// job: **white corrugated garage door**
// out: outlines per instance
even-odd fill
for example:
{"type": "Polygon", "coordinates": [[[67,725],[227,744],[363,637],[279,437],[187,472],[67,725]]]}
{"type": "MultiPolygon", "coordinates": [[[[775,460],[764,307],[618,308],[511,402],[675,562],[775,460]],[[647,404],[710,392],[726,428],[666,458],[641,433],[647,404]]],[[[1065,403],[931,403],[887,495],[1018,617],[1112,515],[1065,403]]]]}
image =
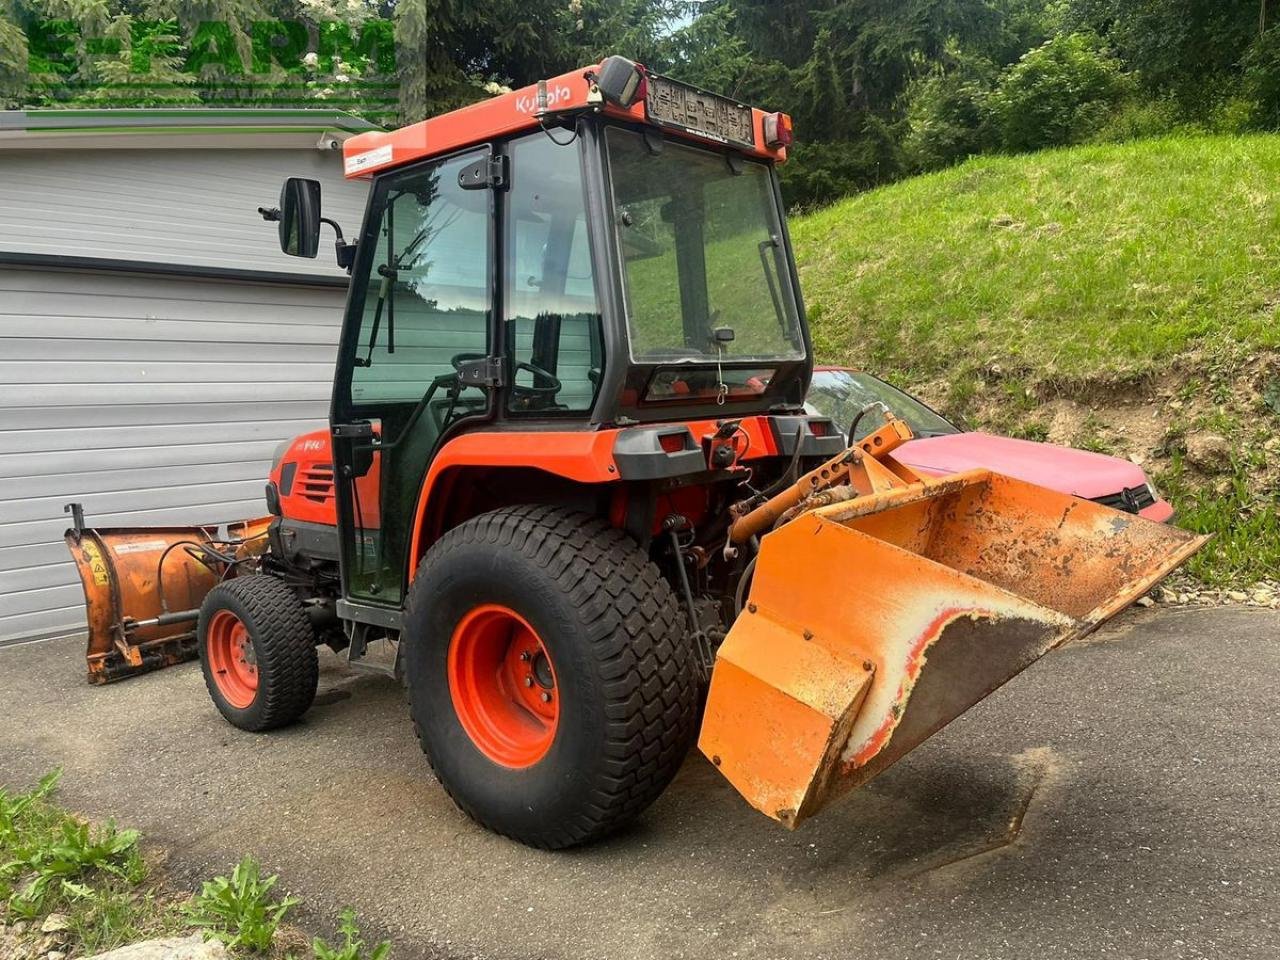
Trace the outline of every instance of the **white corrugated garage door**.
{"type": "Polygon", "coordinates": [[[61,537],[70,520],[63,512],[65,502],[82,501],[89,524],[106,526],[221,522],[263,514],[263,485],[273,451],[281,439],[324,425],[345,291],[341,288],[0,266],[0,641],[78,631],[83,627],[83,595],[61,537]]]}

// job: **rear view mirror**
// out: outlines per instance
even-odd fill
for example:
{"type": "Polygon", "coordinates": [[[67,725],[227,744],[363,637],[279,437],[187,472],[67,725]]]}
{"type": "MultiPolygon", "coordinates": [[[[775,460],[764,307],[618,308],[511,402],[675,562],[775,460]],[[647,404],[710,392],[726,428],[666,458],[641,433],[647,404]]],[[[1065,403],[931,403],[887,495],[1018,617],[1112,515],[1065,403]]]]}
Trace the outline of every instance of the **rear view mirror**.
{"type": "Polygon", "coordinates": [[[287,178],[282,188],[280,198],[279,241],[282,251],[288,255],[313,259],[317,256],[321,222],[321,184],[315,180],[299,178],[287,178]]]}

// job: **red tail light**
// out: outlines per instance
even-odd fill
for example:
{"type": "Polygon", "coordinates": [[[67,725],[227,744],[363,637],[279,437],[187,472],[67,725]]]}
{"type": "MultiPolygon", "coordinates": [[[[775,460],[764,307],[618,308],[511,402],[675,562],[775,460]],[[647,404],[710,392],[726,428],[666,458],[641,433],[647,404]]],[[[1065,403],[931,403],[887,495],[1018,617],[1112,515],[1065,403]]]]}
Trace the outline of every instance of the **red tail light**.
{"type": "Polygon", "coordinates": [[[676,453],[686,449],[686,432],[664,434],[659,437],[659,441],[661,446],[664,451],[670,454],[676,453]]]}
{"type": "Polygon", "coordinates": [[[764,139],[767,146],[771,148],[777,148],[789,146],[793,141],[792,119],[789,115],[780,112],[765,115],[762,122],[764,139]]]}

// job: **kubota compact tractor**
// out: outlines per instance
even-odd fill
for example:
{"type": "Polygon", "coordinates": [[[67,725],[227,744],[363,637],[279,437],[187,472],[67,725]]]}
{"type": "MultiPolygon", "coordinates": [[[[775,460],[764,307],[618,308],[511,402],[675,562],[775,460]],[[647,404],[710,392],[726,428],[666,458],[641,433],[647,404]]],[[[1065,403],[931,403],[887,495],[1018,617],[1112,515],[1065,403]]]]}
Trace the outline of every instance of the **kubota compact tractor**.
{"type": "MultiPolygon", "coordinates": [[[[559,848],[600,837],[643,810],[669,783],[693,741],[754,807],[792,827],[841,791],[869,779],[1057,644],[1095,628],[1195,551],[1202,540],[1163,525],[983,471],[921,480],[891,456],[910,431],[893,419],[855,445],[802,408],[813,360],[775,169],[791,138],[790,120],[654,75],[618,56],[392,133],[365,133],[345,143],[345,172],[372,184],[364,224],[352,245],[337,231],[339,260],[352,274],[327,430],[295,439],[279,451],[265,491],[269,516],[227,529],[69,530],[89,602],[91,679],[102,681],[198,653],[212,700],[230,723],[255,732],[291,723],[310,707],[317,688],[319,644],[359,662],[374,645],[394,644],[416,731],[440,781],[461,808],[482,824],[531,845],[559,848]]],[[[286,254],[315,257],[322,221],[318,183],[292,179],[272,211],[286,254]]]]}

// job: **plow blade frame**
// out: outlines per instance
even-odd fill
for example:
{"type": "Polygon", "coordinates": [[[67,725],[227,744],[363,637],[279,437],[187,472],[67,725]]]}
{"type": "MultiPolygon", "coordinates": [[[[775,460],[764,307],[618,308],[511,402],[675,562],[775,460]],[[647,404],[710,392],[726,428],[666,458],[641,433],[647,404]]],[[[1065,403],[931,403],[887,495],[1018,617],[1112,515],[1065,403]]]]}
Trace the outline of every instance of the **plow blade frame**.
{"type": "Polygon", "coordinates": [[[792,828],[834,797],[869,780],[1057,645],[1090,632],[1136,599],[1201,547],[1208,538],[979,469],[896,488],[806,512],[763,538],[748,602],[718,651],[698,746],[754,807],[792,828]]]}
{"type": "Polygon", "coordinates": [[[198,609],[206,594],[221,580],[235,572],[216,555],[233,556],[236,561],[252,558],[266,546],[265,537],[271,517],[229,524],[223,537],[218,526],[131,528],[73,528],[64,536],[84,588],[88,637],[86,655],[89,683],[101,684],[196,658],[195,632],[198,609]]]}

